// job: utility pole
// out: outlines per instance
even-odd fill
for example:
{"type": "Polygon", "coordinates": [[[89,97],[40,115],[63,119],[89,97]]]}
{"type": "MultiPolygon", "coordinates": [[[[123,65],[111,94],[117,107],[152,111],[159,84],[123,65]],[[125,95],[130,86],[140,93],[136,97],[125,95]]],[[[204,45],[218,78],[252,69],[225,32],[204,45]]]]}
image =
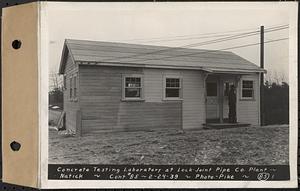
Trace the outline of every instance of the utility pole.
{"type": "MultiPolygon", "coordinates": [[[[261,72],[260,81],[260,120],[262,127],[265,123],[264,122],[265,118],[264,109],[264,72],[261,72]]],[[[261,26],[260,29],[260,66],[263,70],[264,68],[264,26],[261,26]]]]}

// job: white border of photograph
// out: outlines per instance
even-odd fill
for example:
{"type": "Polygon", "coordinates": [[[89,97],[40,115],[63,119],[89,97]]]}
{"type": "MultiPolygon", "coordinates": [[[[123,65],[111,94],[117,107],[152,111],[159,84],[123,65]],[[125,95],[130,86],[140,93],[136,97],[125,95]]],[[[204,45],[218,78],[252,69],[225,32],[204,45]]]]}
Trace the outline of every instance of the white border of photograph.
{"type": "Polygon", "coordinates": [[[66,9],[79,10],[97,9],[100,3],[66,2],[41,2],[40,23],[39,44],[40,56],[39,60],[40,64],[39,72],[40,80],[39,88],[41,93],[39,96],[40,108],[39,107],[40,115],[39,117],[40,121],[40,150],[41,156],[40,173],[41,177],[40,184],[42,188],[127,188],[282,188],[297,187],[297,144],[298,126],[297,77],[297,2],[267,2],[245,3],[221,3],[217,2],[211,3],[197,3],[193,2],[185,3],[175,3],[165,2],[155,3],[151,2],[135,3],[101,3],[101,6],[108,7],[112,4],[117,4],[121,7],[130,7],[137,9],[141,6],[148,6],[153,9],[155,5],[167,8],[177,6],[194,9],[199,6],[203,9],[210,8],[221,9],[230,7],[236,9],[248,8],[251,9],[263,9],[278,8],[288,10],[290,15],[290,19],[289,24],[290,28],[289,37],[289,62],[290,106],[290,117],[289,148],[290,181],[172,181],[168,180],[160,181],[152,181],[140,180],[136,181],[124,180],[120,181],[114,180],[48,180],[48,127],[48,111],[48,60],[48,56],[49,50],[48,43],[47,12],[53,9],[66,9]]]}

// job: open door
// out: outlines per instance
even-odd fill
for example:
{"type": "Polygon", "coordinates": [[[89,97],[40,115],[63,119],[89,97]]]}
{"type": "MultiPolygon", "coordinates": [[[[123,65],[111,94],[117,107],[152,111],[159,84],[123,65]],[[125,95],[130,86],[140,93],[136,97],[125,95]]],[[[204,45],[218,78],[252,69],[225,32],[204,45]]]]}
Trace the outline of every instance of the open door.
{"type": "Polygon", "coordinates": [[[225,81],[224,80],[223,86],[224,84],[223,90],[224,88],[223,106],[223,118],[224,122],[228,122],[229,112],[229,99],[228,101],[229,97],[228,98],[229,94],[230,88],[233,84],[236,88],[236,85],[234,81],[235,80],[229,79],[225,81]]]}

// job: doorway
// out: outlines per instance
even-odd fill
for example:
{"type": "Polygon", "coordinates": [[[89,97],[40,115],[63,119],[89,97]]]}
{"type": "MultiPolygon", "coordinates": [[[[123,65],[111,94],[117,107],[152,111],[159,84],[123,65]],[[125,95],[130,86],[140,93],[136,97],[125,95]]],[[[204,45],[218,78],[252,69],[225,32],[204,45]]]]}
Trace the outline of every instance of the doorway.
{"type": "Polygon", "coordinates": [[[230,88],[233,84],[236,88],[236,84],[235,79],[233,76],[229,75],[212,75],[207,77],[206,82],[206,123],[219,123],[228,122],[229,110],[229,96],[228,98],[230,88]]]}
{"type": "Polygon", "coordinates": [[[219,113],[220,115],[219,108],[219,99],[218,82],[216,81],[207,81],[206,84],[206,122],[219,122],[219,113]]]}
{"type": "Polygon", "coordinates": [[[223,88],[224,92],[223,101],[223,121],[225,122],[229,122],[229,95],[230,87],[233,85],[235,85],[233,80],[227,80],[223,82],[223,88]]]}

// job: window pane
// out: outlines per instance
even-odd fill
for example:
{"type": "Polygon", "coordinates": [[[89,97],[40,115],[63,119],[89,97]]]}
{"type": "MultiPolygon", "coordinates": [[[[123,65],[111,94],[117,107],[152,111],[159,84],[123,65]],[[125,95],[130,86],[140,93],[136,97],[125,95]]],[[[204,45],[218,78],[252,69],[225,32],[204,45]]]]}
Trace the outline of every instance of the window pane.
{"type": "Polygon", "coordinates": [[[207,96],[217,96],[217,83],[207,83],[206,86],[207,96]]]}
{"type": "Polygon", "coordinates": [[[74,87],[74,97],[77,97],[77,88],[74,87]]]}
{"type": "Polygon", "coordinates": [[[253,81],[250,81],[246,80],[248,81],[243,81],[243,88],[253,88],[253,81]]]}
{"type": "Polygon", "coordinates": [[[67,79],[65,74],[63,77],[63,85],[64,87],[62,88],[67,89],[67,84],[66,86],[67,82],[67,79]]]}
{"type": "Polygon", "coordinates": [[[139,88],[125,88],[125,97],[128,98],[137,98],[141,97],[140,91],[142,90],[139,88]]]}
{"type": "Polygon", "coordinates": [[[166,87],[180,87],[180,79],[178,78],[166,78],[166,87]]]}
{"type": "Polygon", "coordinates": [[[72,88],[70,88],[70,98],[72,98],[72,88]]]}
{"type": "Polygon", "coordinates": [[[125,79],[125,83],[126,87],[141,87],[141,78],[127,77],[125,79]]]}
{"type": "Polygon", "coordinates": [[[169,89],[171,88],[166,88],[166,97],[169,98],[179,98],[180,96],[180,89],[174,89],[176,88],[169,89]]]}
{"type": "Polygon", "coordinates": [[[135,78],[135,82],[139,84],[140,84],[140,78],[135,78]]]}
{"type": "Polygon", "coordinates": [[[175,79],[175,87],[180,87],[180,83],[179,79],[175,79]]]}
{"type": "Polygon", "coordinates": [[[70,88],[72,88],[72,78],[70,78],[70,88]]]}
{"type": "Polygon", "coordinates": [[[242,97],[251,98],[253,97],[253,90],[242,90],[242,97]]]}
{"type": "Polygon", "coordinates": [[[69,95],[71,99],[72,97],[72,90],[73,92],[72,87],[72,78],[70,78],[70,95],[69,95]]]}
{"type": "Polygon", "coordinates": [[[171,87],[171,84],[170,79],[166,79],[166,87],[171,87]]]}

